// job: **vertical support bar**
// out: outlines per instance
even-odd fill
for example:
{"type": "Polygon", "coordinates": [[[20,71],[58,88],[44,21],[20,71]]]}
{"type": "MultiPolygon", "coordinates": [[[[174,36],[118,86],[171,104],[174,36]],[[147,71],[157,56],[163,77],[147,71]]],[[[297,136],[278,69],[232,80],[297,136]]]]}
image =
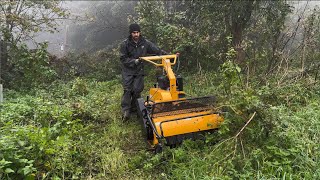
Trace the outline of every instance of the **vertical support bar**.
{"type": "MultiPolygon", "coordinates": [[[[0,40],[0,84],[2,80],[1,77],[2,71],[1,73],[2,68],[1,70],[2,66],[1,68],[2,58],[2,52],[3,54],[2,49],[2,42],[3,44],[1,37],[0,40]]],[[[3,101],[3,87],[1,83],[0,85],[0,103],[4,102],[3,101]]]]}
{"type": "Polygon", "coordinates": [[[176,84],[176,78],[174,73],[171,67],[171,64],[170,59],[167,59],[163,58],[162,61],[163,66],[165,70],[167,73],[168,79],[169,77],[170,87],[170,93],[172,97],[172,100],[178,100],[178,94],[176,84]]]}
{"type": "Polygon", "coordinates": [[[4,102],[3,101],[3,87],[1,83],[0,85],[0,103],[4,102]]]}

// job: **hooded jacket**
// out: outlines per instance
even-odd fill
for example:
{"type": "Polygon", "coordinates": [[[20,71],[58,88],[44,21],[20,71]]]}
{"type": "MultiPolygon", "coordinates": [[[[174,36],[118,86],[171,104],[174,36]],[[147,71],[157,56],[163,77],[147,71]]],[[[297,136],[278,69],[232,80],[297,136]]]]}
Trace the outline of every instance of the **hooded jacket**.
{"type": "Polygon", "coordinates": [[[139,62],[141,63],[135,64],[135,59],[137,59],[144,56],[151,55],[157,55],[166,54],[164,52],[151,42],[145,39],[144,37],[140,36],[139,40],[136,44],[130,35],[127,39],[122,42],[120,50],[120,59],[122,66],[122,73],[125,75],[143,75],[144,73],[144,66],[142,61],[139,62]]]}

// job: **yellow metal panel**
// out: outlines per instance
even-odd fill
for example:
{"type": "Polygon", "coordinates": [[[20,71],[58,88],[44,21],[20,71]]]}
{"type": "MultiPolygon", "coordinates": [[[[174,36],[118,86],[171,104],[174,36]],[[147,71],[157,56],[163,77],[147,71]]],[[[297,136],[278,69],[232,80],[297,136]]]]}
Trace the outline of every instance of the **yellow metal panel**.
{"type": "Polygon", "coordinates": [[[150,88],[150,92],[149,90],[150,95],[150,99],[155,102],[171,101],[172,99],[172,97],[169,91],[158,88],[150,88]]]}
{"type": "Polygon", "coordinates": [[[200,112],[202,113],[197,113],[183,114],[179,115],[154,118],[154,123],[159,134],[162,132],[164,137],[172,136],[176,135],[189,133],[194,132],[203,131],[212,129],[216,129],[223,120],[224,119],[217,114],[206,114],[209,112],[200,112]],[[192,116],[196,116],[197,117],[192,117],[192,116]],[[178,118],[181,117],[181,119],[178,118]],[[177,119],[179,120],[174,120],[177,119]]]}

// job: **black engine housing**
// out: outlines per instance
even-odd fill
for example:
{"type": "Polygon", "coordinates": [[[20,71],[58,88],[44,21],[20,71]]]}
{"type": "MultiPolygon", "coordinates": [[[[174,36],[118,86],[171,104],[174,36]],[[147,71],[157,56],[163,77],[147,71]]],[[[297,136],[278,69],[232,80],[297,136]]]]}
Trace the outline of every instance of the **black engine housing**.
{"type": "MultiPolygon", "coordinates": [[[[170,86],[170,82],[167,76],[161,75],[163,76],[158,76],[157,78],[157,82],[159,87],[164,90],[167,90],[170,86]]],[[[177,90],[179,91],[183,91],[183,79],[181,75],[176,75],[176,80],[177,90]]]]}

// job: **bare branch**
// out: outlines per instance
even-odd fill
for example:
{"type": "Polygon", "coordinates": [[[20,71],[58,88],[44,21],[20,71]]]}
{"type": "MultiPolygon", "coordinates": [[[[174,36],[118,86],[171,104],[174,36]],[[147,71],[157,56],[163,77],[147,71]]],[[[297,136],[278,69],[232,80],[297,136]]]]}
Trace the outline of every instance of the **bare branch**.
{"type": "Polygon", "coordinates": [[[256,114],[256,113],[255,111],[251,117],[247,122],[241,129],[234,138],[237,138],[245,128],[251,121],[256,114]]]}

